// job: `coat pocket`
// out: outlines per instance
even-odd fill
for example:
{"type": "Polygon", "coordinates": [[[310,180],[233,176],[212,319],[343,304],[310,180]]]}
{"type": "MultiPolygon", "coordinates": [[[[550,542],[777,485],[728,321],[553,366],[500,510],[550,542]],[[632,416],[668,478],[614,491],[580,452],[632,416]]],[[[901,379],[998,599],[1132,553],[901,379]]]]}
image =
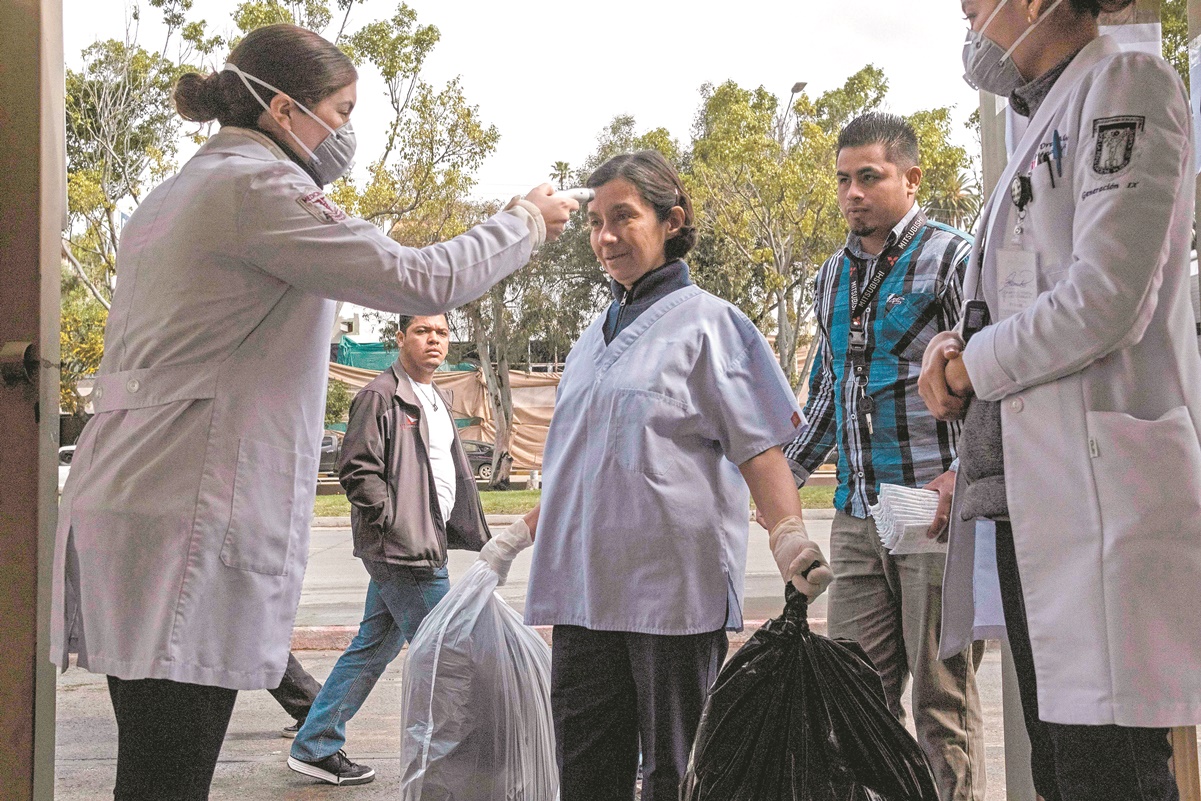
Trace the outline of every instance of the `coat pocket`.
{"type": "Polygon", "coordinates": [[[670,440],[675,428],[685,418],[686,408],[683,403],[651,391],[632,389],[617,389],[614,395],[608,434],[608,450],[620,468],[659,477],[671,475],[679,448],[670,440]]]}
{"type": "Polygon", "coordinates": [[[878,347],[886,349],[899,358],[918,362],[922,360],[926,346],[938,332],[933,324],[938,308],[935,294],[918,292],[896,296],[895,302],[880,323],[878,347]]]}
{"type": "Polygon", "coordinates": [[[239,441],[237,463],[232,496],[231,519],[220,555],[223,563],[228,567],[271,576],[285,576],[288,572],[288,560],[293,534],[293,513],[300,465],[313,462],[312,457],[244,438],[239,441]]]}
{"type": "Polygon", "coordinates": [[[1171,410],[1156,420],[1142,420],[1120,412],[1089,412],[1087,416],[1091,462],[1107,546],[1112,548],[1126,538],[1134,538],[1148,545],[1155,541],[1191,539],[1201,517],[1201,445],[1187,407],[1180,406],[1171,410]]]}

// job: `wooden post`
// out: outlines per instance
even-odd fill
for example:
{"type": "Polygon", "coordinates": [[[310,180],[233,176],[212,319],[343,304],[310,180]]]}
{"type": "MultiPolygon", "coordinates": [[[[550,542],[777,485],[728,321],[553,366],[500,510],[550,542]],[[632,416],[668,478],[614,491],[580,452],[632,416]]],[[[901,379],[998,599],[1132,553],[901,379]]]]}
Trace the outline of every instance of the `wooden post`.
{"type": "Polygon", "coordinates": [[[59,412],[59,307],[60,255],[65,197],[64,77],[61,0],[10,0],[0,4],[0,53],[4,53],[0,79],[0,170],[3,174],[4,206],[0,218],[0,355],[4,363],[0,385],[0,430],[5,438],[0,450],[0,475],[5,483],[0,498],[0,729],[6,742],[0,750],[0,797],[5,801],[52,798],[54,781],[56,671],[48,659],[50,578],[57,508],[57,455],[59,412]]]}
{"type": "Polygon", "coordinates": [[[1196,727],[1178,727],[1171,730],[1170,737],[1173,749],[1172,767],[1176,778],[1181,801],[1201,801],[1201,776],[1198,765],[1198,744],[1196,727]]]}

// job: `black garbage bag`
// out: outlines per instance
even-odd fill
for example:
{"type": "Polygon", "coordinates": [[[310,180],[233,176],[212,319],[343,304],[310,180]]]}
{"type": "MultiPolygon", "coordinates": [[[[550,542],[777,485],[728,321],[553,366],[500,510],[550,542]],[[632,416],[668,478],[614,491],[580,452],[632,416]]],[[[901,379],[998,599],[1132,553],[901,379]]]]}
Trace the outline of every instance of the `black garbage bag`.
{"type": "Polygon", "coordinates": [[[882,682],[863,649],[852,641],[825,638],[808,630],[806,598],[788,584],[784,614],[768,622],[727,662],[709,693],[680,794],[681,801],[938,801],[938,795],[926,758],[915,740],[887,709],[882,682]]]}

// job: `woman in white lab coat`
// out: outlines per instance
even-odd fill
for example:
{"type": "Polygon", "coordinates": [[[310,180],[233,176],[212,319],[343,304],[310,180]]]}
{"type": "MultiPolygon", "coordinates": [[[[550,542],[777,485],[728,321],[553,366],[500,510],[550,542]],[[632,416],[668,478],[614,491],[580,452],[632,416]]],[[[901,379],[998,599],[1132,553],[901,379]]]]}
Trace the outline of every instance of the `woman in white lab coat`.
{"type": "Polygon", "coordinates": [[[349,119],[355,103],[356,71],[346,56],[322,37],[293,25],[274,25],[248,33],[219,73],[181,77],[174,100],[182,116],[199,121],[218,119],[222,128],[173,176],[148,195],[124,228],[118,254],[117,286],[106,329],[105,352],[92,396],[96,415],[85,428],[62,500],[56,549],[51,653],[60,665],[76,650],[81,667],[108,674],[119,731],[116,799],[205,799],[237,689],[274,688],[284,671],[305,566],[319,452],[335,298],[404,314],[438,314],[476,297],[524,264],[546,235],[556,236],[576,202],[553,197],[547,185],[458,238],[424,249],[403,248],[371,224],[347,215],[324,195],[321,188],[346,172],[355,146],[349,119]]]}
{"type": "MultiPolygon", "coordinates": [[[[1169,65],[1155,55],[1121,51],[1114,41],[1098,34],[1097,13],[1130,6],[1131,0],[962,0],[972,31],[964,52],[968,81],[1010,100],[1031,122],[982,217],[976,251],[965,281],[965,297],[986,303],[992,323],[963,343],[942,334],[928,348],[920,386],[931,410],[944,419],[962,415],[965,402],[1000,402],[998,447],[1003,454],[1004,508],[997,511],[997,556],[1008,635],[1013,648],[1034,755],[1035,786],[1045,799],[1170,799],[1177,795],[1168,767],[1167,727],[1201,723],[1201,462],[1201,372],[1187,288],[1195,177],[1189,108],[1182,82],[1169,65]]],[[[944,607],[971,600],[946,594],[944,607]]],[[[947,586],[970,587],[948,574],[947,586]]],[[[955,515],[968,504],[957,495],[955,515]]],[[[961,448],[965,467],[974,455],[961,448]]],[[[951,560],[970,569],[973,559],[951,560]]]]}

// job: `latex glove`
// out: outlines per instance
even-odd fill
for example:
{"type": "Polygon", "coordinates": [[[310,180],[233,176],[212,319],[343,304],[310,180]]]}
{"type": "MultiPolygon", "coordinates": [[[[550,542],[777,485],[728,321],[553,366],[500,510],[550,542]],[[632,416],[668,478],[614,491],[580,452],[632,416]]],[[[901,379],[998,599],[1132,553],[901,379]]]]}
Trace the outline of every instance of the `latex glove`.
{"type": "Polygon", "coordinates": [[[769,535],[769,545],[782,577],[811,601],[815,600],[830,584],[833,577],[827,561],[818,546],[809,539],[802,518],[792,515],[778,522],[769,535]]]}
{"type": "Polygon", "coordinates": [[[519,519],[484,545],[480,553],[479,559],[488,563],[499,576],[498,586],[506,583],[509,570],[512,562],[519,553],[533,543],[530,530],[524,519],[519,519]]]}

